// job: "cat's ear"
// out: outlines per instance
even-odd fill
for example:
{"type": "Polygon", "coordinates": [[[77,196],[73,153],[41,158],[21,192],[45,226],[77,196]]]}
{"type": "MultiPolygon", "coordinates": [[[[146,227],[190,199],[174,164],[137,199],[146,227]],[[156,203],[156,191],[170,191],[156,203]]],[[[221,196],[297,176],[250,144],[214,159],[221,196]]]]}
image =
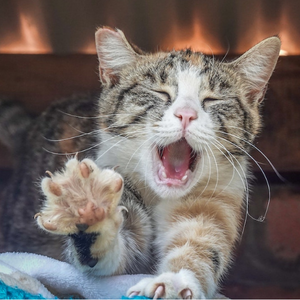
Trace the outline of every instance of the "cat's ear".
{"type": "Polygon", "coordinates": [[[258,103],[263,100],[266,90],[268,82],[276,65],[279,55],[281,45],[281,41],[278,37],[274,36],[266,39],[261,42],[249,50],[236,60],[231,63],[241,75],[243,80],[243,85],[246,90],[248,98],[251,102],[258,103]]]}
{"type": "Polygon", "coordinates": [[[139,54],[136,51],[137,47],[131,45],[127,40],[125,36],[122,31],[117,29],[115,30],[108,27],[103,27],[98,29],[95,34],[96,46],[99,62],[99,70],[100,78],[101,82],[105,85],[110,85],[116,83],[118,80],[118,76],[121,69],[125,66],[134,62],[137,58],[139,54]]]}

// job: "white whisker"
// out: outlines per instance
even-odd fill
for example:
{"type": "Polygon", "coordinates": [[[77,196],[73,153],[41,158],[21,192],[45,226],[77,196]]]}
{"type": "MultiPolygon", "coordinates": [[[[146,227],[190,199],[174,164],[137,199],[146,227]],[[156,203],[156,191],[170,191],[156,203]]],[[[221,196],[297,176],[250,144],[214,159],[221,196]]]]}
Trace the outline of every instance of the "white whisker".
{"type": "Polygon", "coordinates": [[[49,139],[43,136],[44,139],[50,142],[60,142],[74,139],[89,135],[98,134],[99,134],[99,130],[95,130],[87,133],[83,133],[79,135],[66,138],[58,139],[49,139]]]}
{"type": "Polygon", "coordinates": [[[211,177],[211,162],[210,157],[206,149],[206,146],[204,149],[207,155],[209,164],[209,176],[207,180],[206,184],[199,197],[201,197],[206,190],[209,184],[211,177]]]}
{"type": "MultiPolygon", "coordinates": [[[[122,139],[120,140],[107,149],[107,150],[102,153],[98,157],[95,161],[96,162],[102,157],[109,151],[113,148],[115,147],[122,142],[124,141],[122,139]]],[[[125,139],[127,138],[122,138],[125,139]]]]}
{"type": "MultiPolygon", "coordinates": [[[[150,140],[154,138],[152,137],[151,137],[147,139],[134,151],[126,165],[125,169],[127,169],[128,166],[133,157],[140,148],[146,143],[150,140]]],[[[134,172],[136,169],[138,165],[139,164],[137,164],[132,172],[134,172]]],[[[140,159],[138,163],[139,163],[141,159],[140,159]]]]}
{"type": "Polygon", "coordinates": [[[217,137],[229,143],[239,149],[244,153],[258,166],[260,170],[263,175],[267,185],[268,193],[268,197],[267,206],[265,212],[262,217],[256,218],[253,217],[249,214],[250,219],[251,218],[257,221],[262,222],[265,220],[268,210],[270,202],[271,196],[271,192],[269,183],[267,177],[265,173],[257,161],[245,150],[239,146],[232,142],[228,140],[221,137],[217,137]]]}
{"type": "Polygon", "coordinates": [[[246,140],[233,134],[228,133],[221,131],[217,131],[224,134],[229,135],[241,140],[249,145],[259,152],[267,161],[277,176],[283,181],[285,181],[285,180],[279,173],[275,167],[266,155],[258,148],[253,144],[246,140]]]}
{"type": "Polygon", "coordinates": [[[207,146],[211,153],[216,167],[216,181],[214,189],[210,198],[211,199],[215,193],[219,182],[219,171],[216,159],[214,154],[210,146],[208,144],[207,146]]]}
{"type": "Polygon", "coordinates": [[[227,157],[218,146],[213,143],[212,143],[225,157],[230,163],[233,167],[233,171],[232,176],[230,181],[227,185],[219,194],[221,194],[231,183],[233,179],[234,175],[234,171],[236,171],[243,185],[243,188],[245,192],[245,194],[246,200],[245,198],[246,205],[245,214],[245,218],[243,226],[241,233],[241,236],[243,236],[247,220],[247,216],[249,216],[249,188],[247,178],[245,173],[240,163],[235,156],[230,153],[223,144],[218,141],[214,139],[216,143],[217,143],[228,153],[229,157],[227,157]],[[234,164],[232,160],[228,158],[231,157],[237,162],[243,175],[243,178],[239,171],[234,164]]]}

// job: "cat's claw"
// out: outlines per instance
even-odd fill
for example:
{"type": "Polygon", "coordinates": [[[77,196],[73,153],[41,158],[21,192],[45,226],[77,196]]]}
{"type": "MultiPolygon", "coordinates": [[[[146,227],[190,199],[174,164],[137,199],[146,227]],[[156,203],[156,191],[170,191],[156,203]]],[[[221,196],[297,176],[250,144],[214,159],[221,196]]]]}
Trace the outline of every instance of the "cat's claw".
{"type": "Polygon", "coordinates": [[[53,176],[53,174],[49,171],[48,170],[44,173],[50,178],[54,177],[53,176]]]}
{"type": "Polygon", "coordinates": [[[41,211],[34,216],[38,224],[41,228],[54,233],[66,235],[85,231],[98,232],[103,228],[105,221],[110,219],[117,228],[123,221],[123,215],[122,211],[129,211],[123,206],[118,206],[122,194],[123,186],[123,180],[121,176],[113,170],[107,169],[100,170],[93,161],[86,159],[82,161],[78,161],[76,156],[66,163],[65,171],[52,173],[48,170],[45,174],[49,175],[42,180],[42,191],[47,198],[41,211]]]}
{"type": "Polygon", "coordinates": [[[190,289],[186,289],[181,292],[182,299],[192,299],[192,293],[190,289]]]}
{"type": "MultiPolygon", "coordinates": [[[[50,223],[52,222],[48,220],[48,223],[46,220],[46,222],[43,220],[41,220],[41,222],[45,229],[50,231],[54,231],[58,228],[54,225],[50,223]]],[[[38,218],[43,216],[42,213],[37,213],[34,215],[34,219],[38,219],[38,218]]]]}
{"type": "Polygon", "coordinates": [[[161,297],[163,297],[165,293],[165,289],[164,285],[160,285],[156,288],[153,299],[163,298],[161,297]]]}
{"type": "Polygon", "coordinates": [[[163,298],[168,299],[190,299],[194,298],[199,299],[204,299],[206,298],[202,290],[200,282],[196,278],[193,272],[187,270],[181,269],[178,273],[168,272],[163,273],[156,277],[150,277],[142,279],[142,280],[128,290],[127,295],[132,297],[137,295],[149,297],[155,299],[163,298]]]}
{"type": "Polygon", "coordinates": [[[130,298],[132,298],[139,295],[139,292],[132,292],[127,296],[130,298]]]}

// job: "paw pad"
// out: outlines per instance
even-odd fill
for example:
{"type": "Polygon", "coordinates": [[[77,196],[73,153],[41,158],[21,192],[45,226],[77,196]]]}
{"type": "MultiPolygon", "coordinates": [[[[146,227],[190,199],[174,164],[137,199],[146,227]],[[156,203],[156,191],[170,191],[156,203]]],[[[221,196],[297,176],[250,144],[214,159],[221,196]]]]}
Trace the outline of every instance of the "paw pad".
{"type": "Polygon", "coordinates": [[[43,179],[41,184],[43,192],[46,197],[42,211],[35,215],[38,224],[41,228],[54,233],[66,235],[75,234],[79,232],[97,232],[107,227],[106,223],[111,221],[111,230],[115,230],[113,226],[118,227],[124,218],[122,212],[127,209],[118,205],[122,194],[123,184],[123,180],[121,176],[113,170],[107,169],[100,170],[93,161],[86,159],[82,161],[78,161],[76,156],[67,162],[63,171],[52,174],[50,171],[46,171],[47,177],[43,179]]]}
{"type": "Polygon", "coordinates": [[[103,207],[96,207],[93,202],[88,202],[85,208],[79,208],[78,211],[80,217],[79,222],[81,224],[86,224],[89,226],[93,225],[98,222],[102,221],[105,217],[105,211],[103,207]]]}
{"type": "Polygon", "coordinates": [[[91,172],[93,171],[91,167],[90,167],[84,162],[80,162],[79,165],[79,169],[80,167],[81,174],[84,178],[88,178],[91,172]]]}
{"type": "Polygon", "coordinates": [[[75,224],[79,231],[82,232],[86,231],[88,229],[89,225],[87,224],[81,223],[77,223],[79,224],[75,224]]]}

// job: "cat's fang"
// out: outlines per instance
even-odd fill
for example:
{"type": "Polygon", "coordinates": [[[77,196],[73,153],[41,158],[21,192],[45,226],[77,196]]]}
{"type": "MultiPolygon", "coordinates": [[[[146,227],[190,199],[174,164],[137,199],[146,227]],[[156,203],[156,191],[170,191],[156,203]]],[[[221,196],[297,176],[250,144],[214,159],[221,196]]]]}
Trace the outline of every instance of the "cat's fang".
{"type": "Polygon", "coordinates": [[[196,167],[200,154],[196,153],[195,152],[184,138],[164,147],[162,146],[157,146],[154,155],[154,164],[157,176],[156,179],[157,183],[169,186],[181,186],[186,185],[196,167]]]}
{"type": "Polygon", "coordinates": [[[183,180],[183,182],[187,180],[188,176],[186,175],[184,175],[181,180],[182,182],[183,180]]]}
{"type": "Polygon", "coordinates": [[[192,173],[191,170],[187,170],[184,175],[180,178],[176,178],[168,177],[165,171],[165,169],[161,161],[158,163],[157,182],[159,184],[161,184],[169,186],[180,186],[185,185],[188,181],[192,173]]]}

